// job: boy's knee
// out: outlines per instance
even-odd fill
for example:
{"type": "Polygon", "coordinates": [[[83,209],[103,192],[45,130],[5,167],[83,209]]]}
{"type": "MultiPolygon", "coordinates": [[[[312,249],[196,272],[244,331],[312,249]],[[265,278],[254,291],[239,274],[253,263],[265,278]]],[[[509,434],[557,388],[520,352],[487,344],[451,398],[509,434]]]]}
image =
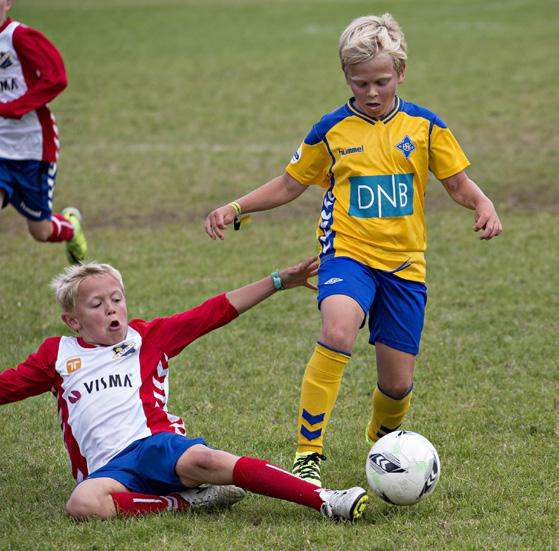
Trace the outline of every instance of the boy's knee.
{"type": "MultiPolygon", "coordinates": [[[[185,451],[178,461],[175,468],[177,474],[185,486],[195,486],[199,484],[210,482],[215,483],[216,478],[222,480],[225,472],[228,475],[224,478],[228,479],[236,457],[226,452],[209,448],[203,445],[196,445],[185,451]]],[[[218,482],[222,484],[231,482],[218,482]]]]}
{"type": "Polygon", "coordinates": [[[213,470],[216,460],[215,450],[203,445],[197,445],[189,449],[180,459],[189,464],[189,465],[198,469],[207,470],[213,470]]]}
{"type": "Polygon", "coordinates": [[[87,499],[78,495],[73,494],[68,500],[66,504],[66,510],[69,515],[76,520],[85,520],[89,518],[96,518],[104,520],[111,518],[116,514],[116,510],[114,504],[110,495],[103,499],[89,497],[87,499]]]}
{"type": "Polygon", "coordinates": [[[382,392],[390,397],[394,399],[401,399],[405,397],[408,393],[412,384],[412,381],[394,381],[392,382],[385,382],[382,386],[382,392]]]}
{"type": "Polygon", "coordinates": [[[320,340],[321,342],[329,347],[342,352],[350,353],[354,345],[355,337],[352,332],[347,330],[347,328],[341,325],[331,325],[327,327],[324,327],[320,340]]]}
{"type": "Polygon", "coordinates": [[[52,227],[48,221],[43,221],[47,223],[29,223],[28,225],[29,233],[36,241],[43,242],[47,241],[50,236],[52,232],[52,227]]]}

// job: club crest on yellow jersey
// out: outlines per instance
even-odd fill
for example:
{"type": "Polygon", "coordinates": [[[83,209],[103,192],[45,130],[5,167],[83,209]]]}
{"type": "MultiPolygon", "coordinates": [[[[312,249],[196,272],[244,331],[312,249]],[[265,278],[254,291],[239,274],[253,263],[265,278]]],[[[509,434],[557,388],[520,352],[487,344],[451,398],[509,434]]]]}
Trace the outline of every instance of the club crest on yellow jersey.
{"type": "Polygon", "coordinates": [[[413,152],[416,148],[414,144],[407,134],[402,141],[395,146],[395,147],[403,153],[406,159],[410,158],[409,157],[413,152]]]}

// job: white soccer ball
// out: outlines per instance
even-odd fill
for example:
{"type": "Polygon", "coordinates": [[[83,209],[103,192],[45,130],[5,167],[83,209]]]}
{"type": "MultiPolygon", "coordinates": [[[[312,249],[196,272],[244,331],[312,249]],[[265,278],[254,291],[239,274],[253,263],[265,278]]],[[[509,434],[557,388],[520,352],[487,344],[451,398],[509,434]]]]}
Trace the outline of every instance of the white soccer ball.
{"type": "Polygon", "coordinates": [[[430,495],[433,491],[440,477],[441,466],[438,454],[431,442],[418,433],[407,431],[395,431],[379,439],[373,446],[368,455],[366,465],[366,473],[369,485],[374,492],[386,502],[397,505],[410,505],[416,503],[430,495]]]}

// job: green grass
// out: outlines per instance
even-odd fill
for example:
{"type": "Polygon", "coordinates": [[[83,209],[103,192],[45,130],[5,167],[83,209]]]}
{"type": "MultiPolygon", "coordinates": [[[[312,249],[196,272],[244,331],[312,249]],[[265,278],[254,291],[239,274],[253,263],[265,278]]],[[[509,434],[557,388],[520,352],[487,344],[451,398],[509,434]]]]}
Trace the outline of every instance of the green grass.
{"type": "MultiPolygon", "coordinates": [[[[348,94],[336,58],[337,36],[351,18],[391,10],[407,32],[410,60],[401,96],[436,110],[456,133],[473,163],[469,172],[499,206],[506,232],[491,243],[480,243],[471,229],[472,215],[454,204],[435,181],[427,193],[429,302],[412,410],[406,426],[427,436],[438,446],[443,476],[432,498],[411,508],[393,508],[373,498],[365,521],[354,526],[329,523],[311,510],[253,495],[225,514],[163,515],[144,519],[74,524],[63,511],[73,487],[53,399],[47,395],[3,407],[0,431],[0,549],[290,549],[556,549],[557,487],[557,278],[559,230],[557,70],[556,3],[545,0],[382,2],[315,0],[140,0],[17,0],[11,15],[43,30],[62,49],[71,85],[53,104],[63,142],[55,205],[76,204],[84,213],[92,258],[115,264],[124,273],[131,317],[150,318],[186,309],[213,295],[256,279],[312,253],[319,192],[313,189],[291,206],[254,217],[254,223],[221,243],[210,242],[201,229],[204,213],[279,174],[312,124],[324,113],[344,102],[348,94]]],[[[258,455],[288,467],[294,451],[296,414],[301,377],[320,325],[312,292],[297,289],[274,297],[231,325],[199,340],[172,362],[170,410],[184,417],[189,432],[233,453],[258,455]]],[[[0,333],[2,340],[0,370],[15,365],[38,347],[44,337],[65,331],[47,284],[65,265],[62,247],[33,243],[14,209],[0,213],[0,333]]],[[[328,432],[324,483],[338,488],[365,483],[363,434],[374,377],[374,354],[361,333],[328,432]]]]}

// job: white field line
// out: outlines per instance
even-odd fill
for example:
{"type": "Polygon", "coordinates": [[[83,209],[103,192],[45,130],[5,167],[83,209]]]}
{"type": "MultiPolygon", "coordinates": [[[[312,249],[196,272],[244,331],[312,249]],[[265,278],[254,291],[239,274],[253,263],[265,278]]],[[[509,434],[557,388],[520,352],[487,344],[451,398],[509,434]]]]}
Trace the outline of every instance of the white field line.
{"type": "Polygon", "coordinates": [[[113,142],[97,143],[75,143],[62,144],[62,151],[73,150],[78,150],[84,152],[93,152],[113,151],[133,153],[160,152],[183,152],[187,153],[191,152],[234,153],[238,152],[245,153],[288,153],[297,149],[290,145],[266,144],[223,144],[161,143],[117,143],[113,142]]]}

